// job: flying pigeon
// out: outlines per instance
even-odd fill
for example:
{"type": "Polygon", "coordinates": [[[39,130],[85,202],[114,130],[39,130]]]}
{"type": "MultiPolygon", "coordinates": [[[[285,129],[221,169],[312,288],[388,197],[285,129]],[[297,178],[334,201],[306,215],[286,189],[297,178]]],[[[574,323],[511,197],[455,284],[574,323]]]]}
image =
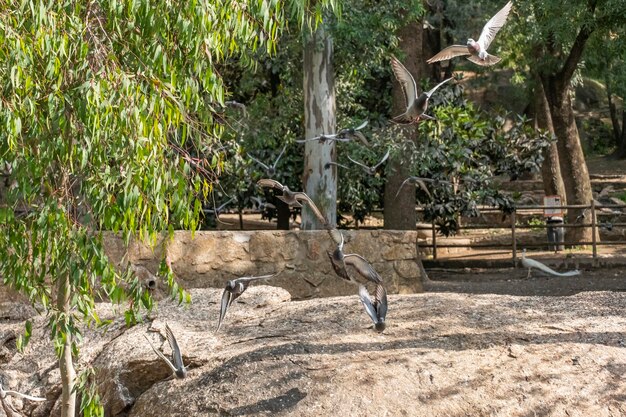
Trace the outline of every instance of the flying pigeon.
{"type": "Polygon", "coordinates": [[[328,141],[332,141],[347,142],[353,139],[358,139],[368,147],[369,143],[366,138],[360,130],[367,126],[368,121],[364,121],[362,124],[354,128],[345,128],[340,130],[336,133],[332,134],[322,134],[313,138],[297,140],[294,142],[301,143],[305,143],[311,141],[319,141],[320,143],[324,143],[328,141]]]}
{"type": "Polygon", "coordinates": [[[179,346],[176,340],[170,327],[166,323],[166,337],[169,343],[170,347],[172,351],[172,355],[173,363],[162,353],[153,346],[148,337],[144,334],[144,336],[156,354],[167,363],[170,368],[173,372],[176,377],[180,379],[185,378],[187,374],[187,370],[183,363],[181,351],[179,346]]]}
{"type": "Polygon", "coordinates": [[[250,155],[248,155],[251,160],[252,160],[261,166],[262,166],[265,171],[267,176],[269,177],[273,177],[276,173],[276,167],[287,147],[287,144],[285,144],[278,156],[272,165],[270,166],[253,157],[250,155]]]}
{"type": "Polygon", "coordinates": [[[328,224],[325,218],[314,203],[306,193],[302,192],[295,192],[290,190],[288,186],[284,185],[277,181],[270,179],[262,179],[257,182],[257,184],[262,187],[268,187],[281,190],[284,194],[276,197],[288,205],[294,207],[302,207],[301,202],[305,202],[310,207],[314,214],[323,224],[328,224]]]}
{"type": "Polygon", "coordinates": [[[39,402],[46,401],[46,398],[40,397],[36,397],[25,394],[20,393],[16,391],[8,390],[4,390],[2,386],[2,383],[0,383],[0,399],[4,399],[8,396],[12,396],[25,399],[30,401],[34,401],[39,402]]]}
{"type": "Polygon", "coordinates": [[[450,182],[436,179],[425,178],[421,177],[411,176],[406,178],[398,189],[395,197],[397,197],[402,189],[407,183],[410,183],[421,186],[419,187],[426,192],[428,196],[432,199],[432,195],[426,186],[425,183],[437,184],[442,183],[451,184],[450,182]]]}
{"type": "Polygon", "coordinates": [[[417,87],[414,79],[410,72],[402,65],[398,59],[393,56],[391,58],[392,68],[396,78],[402,87],[405,96],[407,108],[404,113],[393,118],[394,122],[402,124],[409,124],[418,122],[421,119],[429,119],[434,120],[434,118],[425,114],[428,106],[428,101],[432,94],[441,86],[453,78],[449,78],[441,82],[430,90],[417,96],[417,87]]]}
{"type": "Polygon", "coordinates": [[[373,321],[376,331],[381,332],[386,328],[385,319],[387,311],[387,294],[383,285],[379,284],[376,287],[375,296],[373,301],[371,300],[370,295],[366,287],[362,285],[359,286],[359,297],[367,313],[373,321]]]}
{"type": "Polygon", "coordinates": [[[227,201],[219,206],[220,207],[215,207],[211,209],[203,209],[204,214],[213,214],[217,216],[219,216],[221,213],[230,203],[234,201],[234,198],[232,198],[227,201]]]}
{"type": "Polygon", "coordinates": [[[220,312],[217,331],[220,329],[228,308],[233,302],[235,300],[245,292],[251,282],[271,278],[278,274],[269,275],[246,277],[237,278],[229,281],[226,284],[221,300],[220,312]]]}
{"type": "Polygon", "coordinates": [[[369,175],[373,175],[375,174],[378,167],[380,166],[388,159],[390,152],[388,149],[386,153],[383,157],[377,164],[371,167],[364,164],[355,160],[348,156],[348,159],[355,164],[356,164],[362,167],[365,172],[369,175]]]}
{"type": "Polygon", "coordinates": [[[527,278],[529,278],[531,274],[531,269],[534,268],[541,270],[545,273],[560,277],[575,276],[580,275],[580,270],[574,270],[561,273],[553,270],[547,266],[533,259],[526,258],[526,250],[524,249],[522,253],[522,257],[521,262],[523,267],[528,268],[528,273],[527,278]]]}
{"type": "Polygon", "coordinates": [[[445,48],[427,61],[430,64],[440,61],[448,60],[458,56],[467,56],[467,59],[481,66],[490,66],[499,62],[501,58],[489,54],[487,50],[495,36],[505,23],[512,6],[512,2],[510,1],[486,23],[477,42],[473,38],[469,38],[466,45],[452,45],[445,48]]]}
{"type": "MultiPolygon", "coordinates": [[[[331,264],[336,274],[340,277],[355,284],[361,284],[353,275],[348,272],[348,266],[352,267],[357,272],[359,276],[367,281],[382,285],[383,280],[368,261],[363,256],[356,254],[344,254],[343,250],[344,242],[343,236],[339,231],[340,241],[333,252],[326,251],[331,261],[331,264]]],[[[331,233],[331,237],[335,238],[331,233]]]]}

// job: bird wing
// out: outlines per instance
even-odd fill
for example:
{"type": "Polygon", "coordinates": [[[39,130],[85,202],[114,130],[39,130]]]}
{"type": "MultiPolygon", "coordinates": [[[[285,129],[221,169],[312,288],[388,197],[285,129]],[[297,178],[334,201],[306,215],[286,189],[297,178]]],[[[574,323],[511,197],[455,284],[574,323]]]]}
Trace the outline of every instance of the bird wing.
{"type": "Polygon", "coordinates": [[[36,397],[25,394],[20,393],[16,391],[8,390],[3,390],[0,385],[0,390],[4,395],[0,397],[0,398],[4,398],[4,396],[9,395],[11,396],[23,398],[32,401],[41,402],[46,401],[46,398],[40,397],[36,397]]]}
{"type": "Polygon", "coordinates": [[[353,129],[357,131],[362,129],[368,125],[368,121],[366,119],[362,124],[355,128],[353,129]]]}
{"type": "Polygon", "coordinates": [[[407,182],[410,182],[419,185],[421,189],[425,191],[429,197],[430,198],[432,199],[432,196],[430,192],[427,188],[424,181],[428,181],[428,179],[417,177],[412,176],[405,179],[399,188],[396,194],[396,198],[400,191],[407,182]]]}
{"type": "Polygon", "coordinates": [[[370,167],[364,164],[353,159],[349,156],[348,155],[348,159],[355,164],[359,165],[360,166],[369,170],[370,169],[371,169],[370,167]]]}
{"type": "Polygon", "coordinates": [[[258,280],[266,279],[271,278],[279,274],[277,273],[273,274],[271,274],[260,276],[249,276],[238,278],[235,280],[244,283],[245,286],[251,282],[258,280]]]}
{"type": "Polygon", "coordinates": [[[336,228],[328,227],[327,230],[331,238],[334,242],[337,245],[343,247],[344,242],[344,238],[342,232],[336,228]]]}
{"type": "Polygon", "coordinates": [[[430,98],[430,97],[438,88],[452,79],[452,77],[441,82],[434,87],[430,90],[425,93],[428,98],[430,98]]]}
{"type": "Polygon", "coordinates": [[[256,183],[260,186],[263,187],[267,187],[279,189],[284,191],[284,186],[279,182],[275,180],[271,179],[261,179],[256,183]]]}
{"type": "Polygon", "coordinates": [[[288,144],[285,144],[278,156],[274,163],[273,162],[272,168],[274,168],[275,169],[277,164],[281,158],[284,153],[286,149],[288,144]]]}
{"type": "Polygon", "coordinates": [[[260,165],[266,170],[270,169],[269,168],[269,166],[259,160],[248,154],[248,157],[255,162],[260,165]]]}
{"type": "Polygon", "coordinates": [[[233,299],[230,297],[232,297],[232,293],[226,289],[225,289],[222,295],[221,302],[220,313],[218,323],[217,332],[220,328],[226,313],[228,307],[231,303],[233,299]]]}
{"type": "Polygon", "coordinates": [[[388,149],[386,153],[383,157],[372,169],[375,170],[387,160],[390,154],[390,150],[388,149]]]}
{"type": "Polygon", "coordinates": [[[294,192],[294,198],[298,201],[302,201],[306,203],[310,208],[316,217],[322,224],[327,225],[326,219],[313,201],[306,193],[302,192],[294,192]]]}
{"type": "Polygon", "coordinates": [[[413,77],[410,73],[398,59],[392,56],[391,61],[393,71],[396,78],[400,84],[404,93],[407,107],[411,105],[417,97],[417,89],[415,81],[413,77]]]}
{"type": "Polygon", "coordinates": [[[377,317],[378,321],[384,321],[386,317],[387,309],[387,293],[385,287],[381,284],[376,285],[375,300],[374,304],[376,308],[377,317]]]}
{"type": "Polygon", "coordinates": [[[364,285],[359,285],[359,296],[367,314],[368,314],[374,323],[377,323],[378,321],[376,310],[370,299],[370,295],[367,289],[364,285]]]}
{"type": "Polygon", "coordinates": [[[184,368],[181,351],[176,339],[170,327],[166,323],[166,337],[169,343],[172,350],[172,356],[174,363],[174,365],[178,371],[184,368]]]}
{"type": "Polygon", "coordinates": [[[166,362],[174,373],[178,370],[176,368],[168,358],[164,356],[165,355],[158,350],[154,347],[154,346],[150,341],[148,337],[144,334],[144,337],[148,342],[153,350],[162,360],[166,362]]]}
{"type": "Polygon", "coordinates": [[[487,55],[484,59],[479,58],[478,56],[472,55],[468,56],[467,59],[476,64],[482,66],[491,66],[496,64],[502,59],[494,55],[488,54],[487,55]]]}
{"type": "Polygon", "coordinates": [[[509,13],[512,7],[512,3],[510,0],[506,5],[495,14],[485,25],[478,40],[481,49],[486,51],[490,45],[498,31],[502,28],[506,21],[509,13]]]}
{"type": "Polygon", "coordinates": [[[445,48],[435,55],[426,61],[430,64],[434,62],[442,61],[451,59],[458,56],[471,55],[466,45],[452,45],[445,48]]]}
{"type": "Polygon", "coordinates": [[[383,281],[379,274],[375,271],[371,264],[363,257],[357,254],[344,254],[344,260],[345,264],[354,267],[360,275],[364,278],[380,285],[383,281]]]}
{"type": "Polygon", "coordinates": [[[326,168],[327,168],[331,165],[335,165],[342,168],[346,169],[350,169],[348,167],[342,164],[335,162],[328,162],[326,168]]]}

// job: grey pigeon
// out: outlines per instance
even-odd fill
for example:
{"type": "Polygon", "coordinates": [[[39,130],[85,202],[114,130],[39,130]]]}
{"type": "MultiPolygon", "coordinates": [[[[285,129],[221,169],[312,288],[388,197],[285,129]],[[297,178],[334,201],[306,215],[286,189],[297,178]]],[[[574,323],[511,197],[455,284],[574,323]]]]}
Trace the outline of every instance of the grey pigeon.
{"type": "Polygon", "coordinates": [[[242,277],[227,281],[221,300],[220,312],[217,330],[219,332],[228,308],[233,302],[235,300],[245,292],[251,282],[271,278],[278,274],[272,274],[270,275],[242,277]]]}
{"type": "Polygon", "coordinates": [[[306,193],[302,192],[295,192],[290,190],[288,186],[284,185],[277,181],[270,179],[262,179],[257,182],[258,186],[273,188],[280,190],[284,193],[276,197],[291,207],[302,207],[301,202],[305,202],[310,207],[314,214],[322,223],[327,224],[325,218],[314,203],[306,193]]]}
{"type": "Polygon", "coordinates": [[[373,321],[376,331],[381,332],[386,328],[385,320],[387,311],[387,294],[383,284],[377,284],[375,294],[374,300],[372,301],[369,293],[366,287],[362,285],[359,286],[359,297],[367,313],[373,321]]]}
{"type": "Polygon", "coordinates": [[[443,183],[452,185],[450,182],[442,180],[426,178],[414,176],[409,176],[411,177],[406,178],[400,186],[397,192],[395,197],[397,197],[404,186],[408,183],[414,184],[415,185],[419,185],[421,189],[425,191],[432,200],[432,195],[428,189],[425,183],[438,184],[443,183]]]}
{"type": "Polygon", "coordinates": [[[272,165],[270,166],[253,157],[250,155],[248,155],[250,158],[252,160],[261,166],[262,166],[265,171],[267,176],[269,177],[273,177],[276,173],[276,167],[287,147],[287,144],[285,144],[278,156],[272,165]]]}
{"type": "Polygon", "coordinates": [[[322,134],[313,138],[297,140],[294,142],[299,143],[304,143],[312,141],[319,141],[320,143],[324,143],[328,141],[332,141],[347,142],[354,139],[358,139],[367,146],[369,143],[366,138],[360,130],[367,126],[368,121],[364,121],[362,124],[354,128],[345,128],[340,130],[336,133],[330,134],[322,134]]]}
{"type": "Polygon", "coordinates": [[[417,87],[414,79],[410,72],[392,55],[391,62],[393,71],[396,78],[402,87],[405,96],[407,108],[404,113],[391,119],[395,122],[402,124],[409,124],[418,122],[421,119],[435,119],[425,114],[428,107],[428,101],[432,94],[441,86],[453,78],[449,78],[441,82],[430,90],[417,96],[417,87]]]}
{"type": "Polygon", "coordinates": [[[180,379],[185,378],[187,374],[187,370],[184,365],[180,348],[176,340],[170,327],[166,323],[166,337],[172,351],[172,357],[173,363],[161,352],[153,346],[148,337],[144,333],[144,336],[156,354],[167,363],[170,368],[176,377],[180,379]]]}
{"type": "MultiPolygon", "coordinates": [[[[382,284],[383,280],[368,261],[363,256],[356,254],[346,254],[343,252],[344,242],[343,236],[339,231],[340,240],[333,252],[327,252],[334,270],[337,275],[346,280],[355,284],[360,284],[356,277],[348,272],[348,266],[353,268],[357,273],[359,277],[371,282],[378,284],[382,284]]],[[[337,238],[331,234],[334,240],[337,238]]]]}
{"type": "Polygon", "coordinates": [[[486,52],[495,36],[505,23],[513,4],[510,0],[506,5],[491,18],[485,25],[477,42],[473,38],[469,38],[466,45],[452,45],[445,48],[427,61],[429,64],[440,61],[448,60],[458,56],[467,56],[467,59],[481,66],[490,66],[499,62],[502,59],[486,52]]]}
{"type": "Polygon", "coordinates": [[[355,164],[358,165],[363,168],[364,171],[369,175],[374,175],[379,166],[380,166],[388,159],[390,152],[388,149],[386,153],[383,157],[378,163],[371,167],[364,164],[355,160],[348,156],[348,159],[355,164]]]}

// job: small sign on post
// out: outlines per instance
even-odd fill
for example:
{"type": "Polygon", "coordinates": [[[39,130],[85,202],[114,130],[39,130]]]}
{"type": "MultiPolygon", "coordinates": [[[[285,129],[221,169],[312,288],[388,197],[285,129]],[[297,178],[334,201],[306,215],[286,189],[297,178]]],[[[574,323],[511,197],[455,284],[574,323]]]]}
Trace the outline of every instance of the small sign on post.
{"type": "Polygon", "coordinates": [[[548,196],[544,196],[544,210],[543,217],[563,217],[563,210],[561,206],[561,197],[557,195],[552,195],[548,196]]]}

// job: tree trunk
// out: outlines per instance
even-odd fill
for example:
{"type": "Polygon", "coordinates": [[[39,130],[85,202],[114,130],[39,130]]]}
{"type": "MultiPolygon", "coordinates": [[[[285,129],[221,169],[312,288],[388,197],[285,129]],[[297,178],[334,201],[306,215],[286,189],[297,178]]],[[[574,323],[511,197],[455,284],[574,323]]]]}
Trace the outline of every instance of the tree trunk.
{"type": "MultiPolygon", "coordinates": [[[[403,155],[398,155],[389,159],[389,167],[387,172],[384,196],[384,228],[394,230],[411,230],[415,229],[417,217],[415,211],[416,202],[414,186],[407,184],[396,197],[396,194],[402,183],[411,174],[402,162],[403,155]]],[[[398,32],[399,48],[405,53],[405,57],[402,61],[405,66],[413,75],[419,85],[420,64],[424,61],[422,47],[423,25],[421,21],[414,21],[409,23],[398,32]]],[[[392,95],[392,112],[394,116],[403,113],[406,108],[406,102],[402,88],[399,83],[394,81],[392,95]]],[[[417,141],[417,128],[412,125],[402,129],[406,140],[417,141]]]]}
{"type": "MultiPolygon", "coordinates": [[[[547,99],[549,104],[551,117],[555,133],[557,137],[557,146],[561,171],[566,193],[566,199],[569,205],[589,205],[593,197],[588,171],[578,133],[571,102],[569,87],[569,80],[565,82],[557,77],[542,77],[547,99]]],[[[583,241],[590,242],[592,238],[592,230],[588,227],[583,228],[567,228],[568,241],[572,242],[583,241]]],[[[584,211],[580,209],[568,209],[568,222],[572,224],[584,211]]],[[[578,223],[587,225],[591,223],[591,216],[587,215],[578,223]]]]}
{"type": "MultiPolygon", "coordinates": [[[[544,161],[541,168],[544,191],[545,195],[559,195],[563,204],[566,204],[566,194],[560,168],[558,151],[556,142],[544,151],[544,161]]],[[[537,81],[535,85],[534,105],[536,128],[546,130],[554,135],[554,130],[550,114],[550,110],[542,84],[540,79],[537,76],[537,81]]]]}
{"type": "Polygon", "coordinates": [[[621,138],[619,142],[618,141],[618,146],[617,157],[620,158],[626,158],[626,109],[622,109],[622,119],[621,138]]]}
{"type": "Polygon", "coordinates": [[[609,108],[610,116],[612,124],[614,136],[616,146],[619,149],[622,134],[619,123],[618,119],[617,110],[615,104],[612,99],[612,92],[610,82],[610,78],[608,73],[605,78],[605,83],[606,87],[608,104],[609,108]]]}
{"type": "MultiPolygon", "coordinates": [[[[323,134],[330,134],[335,132],[335,98],[333,64],[333,46],[332,39],[321,24],[313,34],[305,34],[303,73],[304,77],[304,109],[305,137],[310,138],[323,134]]],[[[324,215],[328,224],[336,225],[337,186],[336,182],[337,168],[334,164],[327,168],[327,163],[336,161],[336,147],[334,141],[326,142],[310,141],[305,143],[305,151],[303,180],[305,191],[324,215]]],[[[302,209],[302,230],[320,229],[321,224],[305,204],[302,209]]]]}
{"type": "MultiPolygon", "coordinates": [[[[62,387],[61,412],[61,417],[74,417],[76,405],[76,393],[74,389],[76,377],[76,373],[73,365],[72,352],[72,335],[69,331],[65,333],[65,339],[60,352],[59,363],[62,387]]],[[[60,322],[64,324],[66,329],[68,328],[70,311],[70,279],[68,274],[65,278],[59,280],[57,307],[61,316],[60,322]]]]}

